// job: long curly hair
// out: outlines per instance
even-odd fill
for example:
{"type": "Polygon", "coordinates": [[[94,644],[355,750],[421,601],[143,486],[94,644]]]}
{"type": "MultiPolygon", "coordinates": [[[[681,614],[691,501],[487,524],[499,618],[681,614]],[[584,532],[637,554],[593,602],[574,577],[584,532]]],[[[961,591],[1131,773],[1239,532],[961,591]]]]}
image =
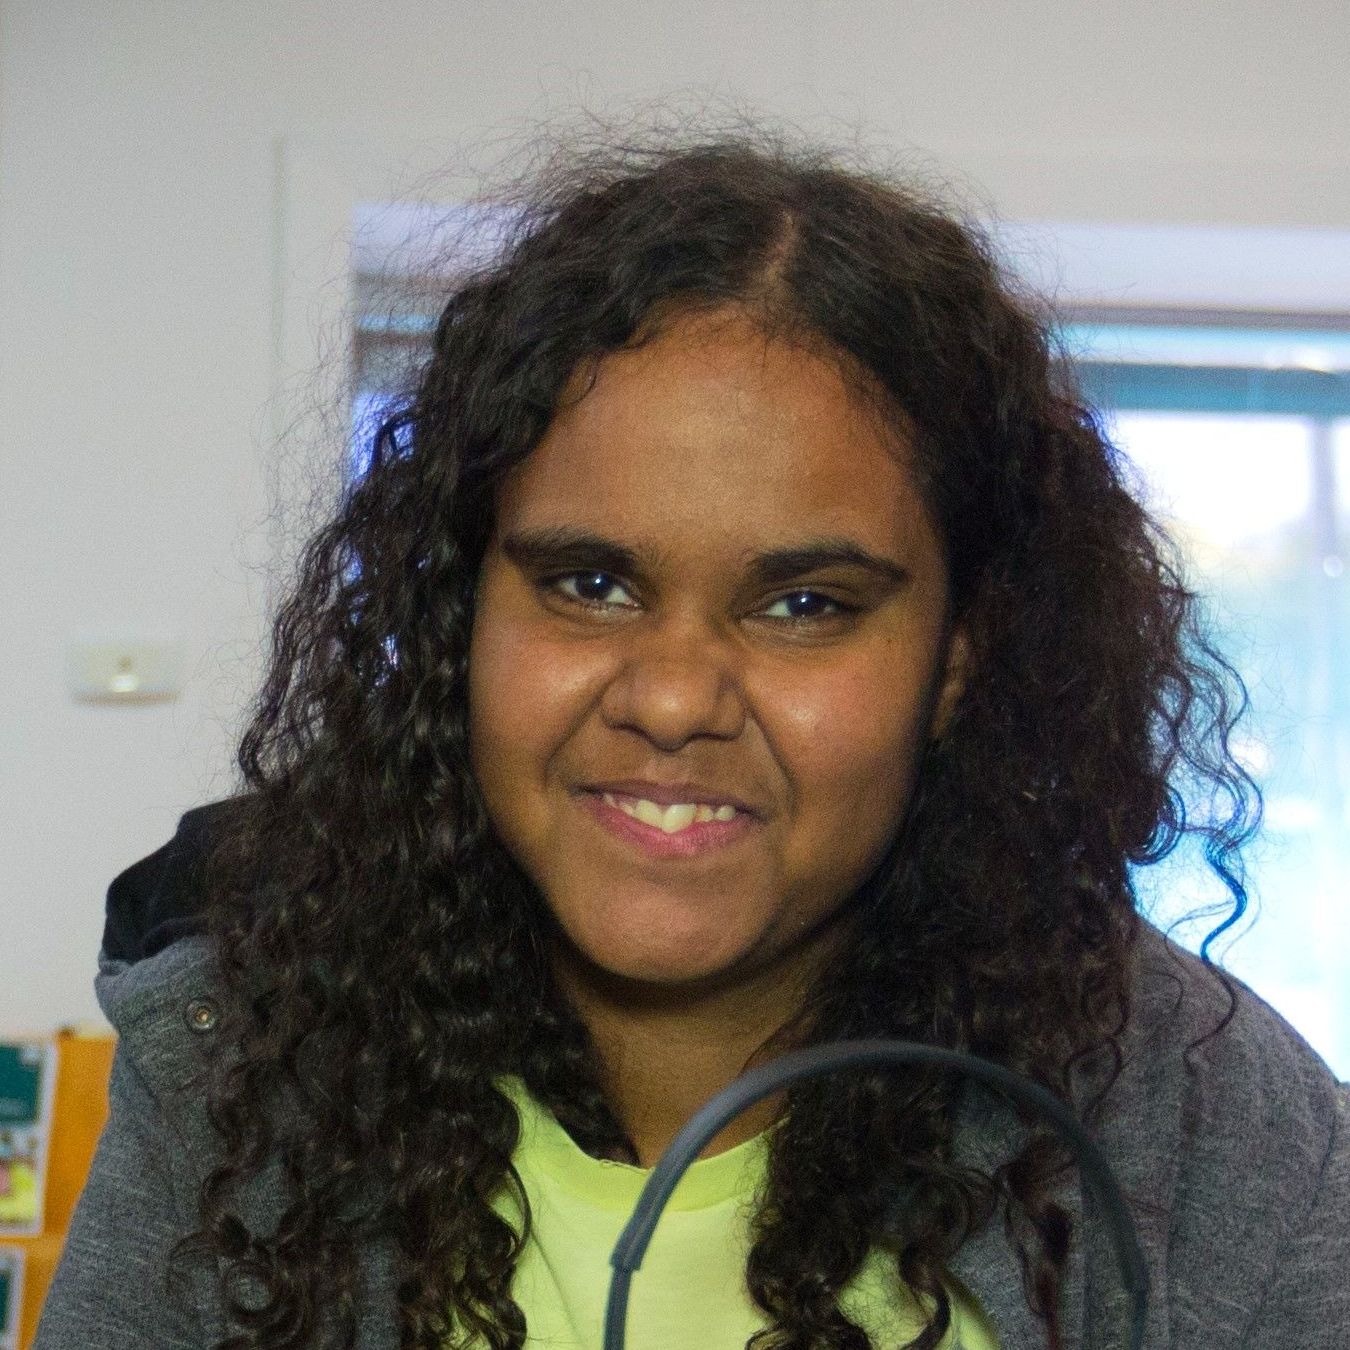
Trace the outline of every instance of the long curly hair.
{"type": "MultiPolygon", "coordinates": [[[[547,903],[496,838],[467,755],[467,669],[476,584],[502,476],[532,453],[578,365],[643,341],[671,307],[738,305],[766,326],[821,342],[907,433],[922,493],[945,545],[953,609],[971,641],[970,679],[942,738],[927,753],[902,828],[854,902],[861,920],[801,1011],[796,1043],[894,1035],[970,1051],[1010,1065],[1068,1099],[1076,1069],[1089,1060],[1118,1075],[1138,914],[1130,874],[1196,831],[1242,909],[1239,847],[1254,826],[1255,789],[1227,749],[1241,684],[1205,639],[1168,542],[1128,490],[1119,459],[1056,352],[1049,313],[1008,280],[986,235],[937,198],[798,143],[759,133],[575,152],[537,170],[500,251],[452,287],[415,387],[374,436],[368,467],[303,553],[297,582],[276,619],[270,669],[239,751],[243,785],[212,858],[209,913],[227,988],[226,1042],[209,1100],[224,1159],[202,1188],[199,1242],[214,1256],[240,1347],[350,1346],[363,1300],[362,1257],[379,1245],[393,1264],[403,1345],[521,1347],[526,1321],[510,1289],[524,1238],[492,1206],[503,1187],[521,1189],[511,1165],[520,1125],[500,1079],[514,1074],[589,1153],[636,1157],[606,1097],[594,1044],[550,972],[547,903]],[[242,1189],[267,1170],[286,1188],[277,1227],[250,1227],[242,1189]]],[[[944,1078],[914,1071],[795,1086],[772,1138],[746,1274],[766,1322],[754,1350],[863,1350],[870,1342],[837,1301],[869,1250],[884,1245],[931,1315],[909,1350],[932,1350],[952,1321],[943,1272],[966,1237],[1001,1214],[1021,1255],[1025,1293],[1054,1347],[1071,1222],[1050,1196],[1063,1157],[1043,1135],[992,1175],[957,1165],[952,1148],[959,1090],[944,1078]]]]}

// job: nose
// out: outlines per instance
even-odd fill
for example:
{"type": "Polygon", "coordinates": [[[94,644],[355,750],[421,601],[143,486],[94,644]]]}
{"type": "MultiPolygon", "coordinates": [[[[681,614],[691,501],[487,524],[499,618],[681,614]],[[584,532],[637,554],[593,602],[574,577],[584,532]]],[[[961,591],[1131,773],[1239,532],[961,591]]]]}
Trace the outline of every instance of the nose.
{"type": "Polygon", "coordinates": [[[656,624],[630,638],[614,677],[609,681],[600,703],[600,712],[608,727],[636,731],[664,751],[675,751],[695,737],[735,740],[744,728],[746,709],[739,675],[729,644],[707,626],[691,620],[656,624]]]}

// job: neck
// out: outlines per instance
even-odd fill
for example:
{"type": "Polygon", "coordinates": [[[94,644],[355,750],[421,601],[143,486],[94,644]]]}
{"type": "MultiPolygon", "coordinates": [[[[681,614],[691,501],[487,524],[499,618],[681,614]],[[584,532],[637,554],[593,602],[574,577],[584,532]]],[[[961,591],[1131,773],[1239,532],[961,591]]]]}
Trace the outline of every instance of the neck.
{"type": "MultiPolygon", "coordinates": [[[[678,1132],[703,1105],[748,1069],[772,1059],[793,1043],[792,1024],[800,1012],[819,959],[785,971],[780,965],[729,987],[694,990],[684,987],[653,986],[622,980],[569,953],[556,961],[563,990],[589,1030],[601,1063],[605,1090],[644,1167],[653,1167],[678,1132]]],[[[711,1156],[749,1140],[772,1124],[784,1107],[781,1093],[746,1109],[711,1141],[700,1156],[711,1156]]]]}

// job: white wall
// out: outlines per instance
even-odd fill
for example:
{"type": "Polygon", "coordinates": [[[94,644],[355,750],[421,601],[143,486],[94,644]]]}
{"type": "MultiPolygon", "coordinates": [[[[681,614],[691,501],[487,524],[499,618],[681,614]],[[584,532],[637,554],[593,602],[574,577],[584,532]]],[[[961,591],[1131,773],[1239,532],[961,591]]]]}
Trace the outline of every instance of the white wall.
{"type": "Polygon", "coordinates": [[[312,323],[341,291],[342,253],[324,246],[351,206],[455,157],[456,140],[510,134],[580,99],[597,108],[694,84],[799,118],[828,135],[821,113],[860,122],[874,139],[918,148],[1012,218],[1350,229],[1350,28],[1343,0],[1127,0],[1107,6],[1074,0],[659,0],[178,0],[9,0],[0,11],[0,591],[0,1031],[96,1017],[89,987],[109,877],[167,837],[181,809],[225,791],[236,712],[256,677],[267,562],[277,542],[268,523],[282,404],[268,399],[312,345],[312,323]],[[125,635],[181,637],[191,655],[185,693],[170,706],[118,709],[75,705],[64,691],[63,648],[75,637],[125,635]]]}

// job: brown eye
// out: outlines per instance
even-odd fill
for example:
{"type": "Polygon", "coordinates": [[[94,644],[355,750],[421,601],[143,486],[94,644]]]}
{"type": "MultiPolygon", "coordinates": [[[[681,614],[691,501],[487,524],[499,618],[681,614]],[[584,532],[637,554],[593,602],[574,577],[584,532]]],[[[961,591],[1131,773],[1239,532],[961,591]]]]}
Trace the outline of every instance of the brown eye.
{"type": "Polygon", "coordinates": [[[845,604],[821,593],[808,590],[800,590],[781,597],[764,613],[766,617],[790,623],[805,623],[820,619],[834,618],[854,611],[856,607],[845,604]],[[774,614],[773,610],[785,606],[787,613],[774,614]]]}
{"type": "Polygon", "coordinates": [[[610,608],[612,603],[605,598],[613,591],[622,589],[621,585],[609,574],[602,571],[584,570],[560,575],[543,580],[544,587],[568,600],[590,607],[599,608],[610,608]]]}

